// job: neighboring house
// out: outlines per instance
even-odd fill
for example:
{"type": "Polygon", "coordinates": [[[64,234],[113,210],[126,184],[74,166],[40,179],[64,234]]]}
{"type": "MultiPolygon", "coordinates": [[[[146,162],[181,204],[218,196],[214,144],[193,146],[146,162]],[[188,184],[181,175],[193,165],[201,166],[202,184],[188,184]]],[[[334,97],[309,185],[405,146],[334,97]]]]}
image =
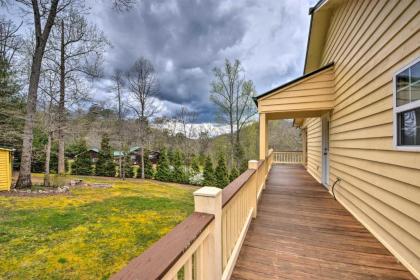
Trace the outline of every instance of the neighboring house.
{"type": "Polygon", "coordinates": [[[337,200],[350,212],[416,276],[420,278],[420,18],[420,0],[388,1],[346,1],[330,0],[319,2],[311,11],[311,24],[303,76],[256,97],[260,121],[260,159],[266,158],[268,150],[268,120],[293,118],[295,125],[303,128],[303,140],[304,160],[307,171],[318,181],[331,191],[331,187],[336,184],[334,191],[337,200]]]}
{"type": "Polygon", "coordinates": [[[160,154],[160,152],[158,151],[150,151],[149,156],[149,160],[150,160],[152,164],[157,164],[159,160],[160,154]]]}
{"type": "MultiPolygon", "coordinates": [[[[129,153],[132,161],[134,165],[139,165],[141,161],[141,147],[136,146],[131,148],[130,147],[129,153]]],[[[150,160],[152,164],[157,164],[157,162],[159,158],[160,153],[157,151],[149,151],[149,160],[150,160]]]]}
{"type": "MultiPolygon", "coordinates": [[[[137,146],[130,148],[128,152],[131,158],[132,162],[136,165],[140,164],[141,158],[141,148],[137,146]]],[[[93,163],[96,163],[98,159],[99,149],[95,148],[89,148],[88,152],[93,163]]],[[[156,164],[159,158],[159,152],[155,151],[150,151],[149,154],[149,160],[151,160],[152,164],[156,164]]],[[[113,151],[113,157],[116,162],[120,159],[119,158],[124,156],[124,152],[122,151],[113,151]]]]}
{"type": "Polygon", "coordinates": [[[95,148],[91,148],[87,150],[89,151],[88,152],[91,159],[92,163],[96,163],[98,159],[99,149],[95,148]]]}
{"type": "Polygon", "coordinates": [[[10,189],[12,182],[12,172],[13,154],[13,150],[4,148],[0,148],[0,191],[6,190],[10,190],[10,189]]]}
{"type": "Polygon", "coordinates": [[[129,154],[133,163],[133,164],[138,165],[140,163],[141,159],[141,148],[137,146],[136,146],[129,149],[129,154]]]}
{"type": "Polygon", "coordinates": [[[122,151],[113,151],[113,157],[116,162],[117,160],[118,162],[119,158],[123,158],[124,156],[124,152],[122,151]]]}

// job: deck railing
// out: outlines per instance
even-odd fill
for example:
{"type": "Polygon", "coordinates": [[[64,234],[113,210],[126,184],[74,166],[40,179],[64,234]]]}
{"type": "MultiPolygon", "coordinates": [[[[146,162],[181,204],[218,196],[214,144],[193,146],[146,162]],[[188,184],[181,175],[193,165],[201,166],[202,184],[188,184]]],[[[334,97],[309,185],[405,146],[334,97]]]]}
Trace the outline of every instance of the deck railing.
{"type": "Polygon", "coordinates": [[[233,270],[252,218],[256,218],[258,201],[265,186],[265,181],[273,161],[273,151],[270,150],[265,160],[257,161],[253,160],[249,161],[249,168],[223,190],[212,187],[202,187],[194,193],[195,212],[185,220],[138,257],[132,260],[128,265],[110,279],[137,279],[208,280],[229,279],[233,270]]]}
{"type": "Polygon", "coordinates": [[[303,152],[301,151],[277,151],[279,152],[274,152],[274,163],[287,164],[302,164],[303,162],[303,152]]]}

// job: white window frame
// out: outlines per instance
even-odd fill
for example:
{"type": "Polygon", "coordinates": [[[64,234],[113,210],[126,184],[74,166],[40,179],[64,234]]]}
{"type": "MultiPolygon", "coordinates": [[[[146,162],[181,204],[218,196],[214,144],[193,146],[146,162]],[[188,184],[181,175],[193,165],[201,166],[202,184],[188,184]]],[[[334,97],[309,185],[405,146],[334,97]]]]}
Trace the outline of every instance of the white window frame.
{"type": "Polygon", "coordinates": [[[420,107],[420,100],[412,102],[399,106],[397,106],[397,91],[396,76],[412,66],[420,62],[420,56],[413,61],[411,63],[400,69],[395,73],[393,77],[393,133],[393,143],[394,149],[404,151],[420,151],[420,145],[398,145],[398,136],[400,132],[398,130],[398,113],[415,109],[420,107]]]}

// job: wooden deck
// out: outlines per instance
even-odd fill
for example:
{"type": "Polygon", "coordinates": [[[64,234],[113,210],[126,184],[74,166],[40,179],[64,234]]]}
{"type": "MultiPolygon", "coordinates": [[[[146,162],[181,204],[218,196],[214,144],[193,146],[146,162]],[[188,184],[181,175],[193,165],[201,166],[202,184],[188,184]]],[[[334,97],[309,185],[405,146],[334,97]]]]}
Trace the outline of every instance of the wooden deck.
{"type": "Polygon", "coordinates": [[[380,242],[375,239],[358,221],[329,194],[325,188],[311,177],[302,166],[283,166],[277,165],[272,168],[267,181],[267,186],[263,194],[259,205],[257,218],[252,221],[231,279],[235,280],[244,279],[256,279],[260,280],[269,279],[415,279],[380,242]]]}

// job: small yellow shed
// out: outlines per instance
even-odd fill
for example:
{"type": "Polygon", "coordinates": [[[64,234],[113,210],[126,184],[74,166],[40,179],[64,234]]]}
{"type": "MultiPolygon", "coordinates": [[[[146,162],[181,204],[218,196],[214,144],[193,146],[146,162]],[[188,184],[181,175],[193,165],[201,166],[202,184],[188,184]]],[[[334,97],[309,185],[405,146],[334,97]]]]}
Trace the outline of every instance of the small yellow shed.
{"type": "Polygon", "coordinates": [[[12,182],[12,166],[13,150],[2,148],[0,148],[0,191],[5,190],[10,190],[10,189],[12,182]]]}

